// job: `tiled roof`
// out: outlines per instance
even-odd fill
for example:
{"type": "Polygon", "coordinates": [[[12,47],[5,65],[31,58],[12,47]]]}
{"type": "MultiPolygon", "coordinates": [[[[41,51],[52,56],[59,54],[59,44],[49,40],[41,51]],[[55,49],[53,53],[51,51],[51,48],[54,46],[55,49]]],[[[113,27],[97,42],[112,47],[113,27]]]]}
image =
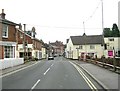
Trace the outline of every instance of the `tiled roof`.
{"type": "Polygon", "coordinates": [[[94,35],[88,36],[84,35],[82,36],[70,36],[70,37],[72,41],[73,45],[78,45],[91,44],[103,44],[104,43],[103,36],[101,35],[94,35]]]}
{"type": "Polygon", "coordinates": [[[0,18],[0,22],[5,24],[14,25],[20,25],[18,24],[13,22],[6,19],[4,19],[0,18]]]}

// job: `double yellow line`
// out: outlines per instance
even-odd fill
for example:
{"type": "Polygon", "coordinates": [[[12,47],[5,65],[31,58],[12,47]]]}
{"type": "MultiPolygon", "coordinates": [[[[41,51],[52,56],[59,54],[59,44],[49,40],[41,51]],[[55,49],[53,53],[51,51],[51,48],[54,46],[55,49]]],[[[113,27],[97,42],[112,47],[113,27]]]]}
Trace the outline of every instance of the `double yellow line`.
{"type": "Polygon", "coordinates": [[[83,78],[92,90],[93,91],[98,91],[96,87],[91,81],[83,72],[78,66],[70,61],[69,61],[77,70],[79,73],[83,78]]]}

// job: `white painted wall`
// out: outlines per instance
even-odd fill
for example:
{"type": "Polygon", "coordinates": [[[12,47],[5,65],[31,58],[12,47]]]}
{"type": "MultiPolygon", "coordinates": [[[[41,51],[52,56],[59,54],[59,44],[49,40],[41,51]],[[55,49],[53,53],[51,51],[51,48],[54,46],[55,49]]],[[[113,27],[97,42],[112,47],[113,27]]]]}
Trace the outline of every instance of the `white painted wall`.
{"type": "Polygon", "coordinates": [[[66,57],[69,58],[73,58],[73,44],[70,37],[69,40],[67,44],[66,51],[66,57]],[[69,52],[69,53],[68,54],[68,52],[69,52]]]}
{"type": "Polygon", "coordinates": [[[42,58],[46,58],[46,49],[44,48],[42,48],[42,58]]]}
{"type": "Polygon", "coordinates": [[[75,48],[79,48],[79,45],[74,45],[73,50],[73,59],[78,59],[78,56],[81,56],[82,51],[83,52],[88,53],[92,53],[96,54],[98,58],[101,58],[102,54],[103,56],[104,51],[101,45],[99,44],[95,44],[94,47],[95,45],[95,49],[90,49],[90,45],[82,45],[83,47],[83,49],[78,49],[78,50],[75,48]]]}
{"type": "Polygon", "coordinates": [[[0,69],[4,69],[10,67],[16,66],[24,63],[24,59],[22,58],[7,58],[9,59],[4,59],[0,60],[0,69]]]}
{"type": "Polygon", "coordinates": [[[42,59],[42,51],[37,50],[33,50],[32,53],[32,57],[40,59],[42,59]],[[36,53],[37,53],[37,54],[36,55],[36,53]]]}
{"type": "MultiPolygon", "coordinates": [[[[23,51],[23,44],[18,44],[18,49],[20,52],[21,48],[23,51]]],[[[33,44],[28,44],[28,48],[32,48],[31,49],[33,48],[33,44]]]]}

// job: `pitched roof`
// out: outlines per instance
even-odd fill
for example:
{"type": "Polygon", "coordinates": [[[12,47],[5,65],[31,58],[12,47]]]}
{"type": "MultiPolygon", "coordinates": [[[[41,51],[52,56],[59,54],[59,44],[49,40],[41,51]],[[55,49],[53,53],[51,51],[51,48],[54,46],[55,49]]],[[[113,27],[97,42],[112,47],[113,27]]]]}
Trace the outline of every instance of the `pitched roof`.
{"type": "Polygon", "coordinates": [[[70,36],[70,37],[72,41],[73,45],[78,45],[91,44],[103,44],[104,43],[103,36],[101,35],[92,35],[90,36],[84,35],[82,36],[70,36]]]}
{"type": "Polygon", "coordinates": [[[12,25],[18,25],[18,24],[13,22],[6,19],[4,19],[0,18],[0,22],[5,24],[12,25]]]}

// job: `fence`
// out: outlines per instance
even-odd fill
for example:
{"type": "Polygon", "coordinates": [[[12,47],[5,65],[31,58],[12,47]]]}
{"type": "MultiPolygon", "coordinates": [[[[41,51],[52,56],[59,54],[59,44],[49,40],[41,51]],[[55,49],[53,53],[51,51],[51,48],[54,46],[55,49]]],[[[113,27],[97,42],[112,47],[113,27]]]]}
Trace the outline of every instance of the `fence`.
{"type": "Polygon", "coordinates": [[[16,58],[10,59],[12,58],[8,59],[0,59],[0,69],[4,69],[10,67],[16,66],[24,63],[24,59],[22,58],[16,58]]]}
{"type": "MultiPolygon", "coordinates": [[[[103,58],[99,59],[87,59],[84,61],[88,62],[101,66],[108,69],[111,69],[116,72],[120,73],[120,58],[103,58]]],[[[82,60],[84,59],[79,59],[82,60]]]]}

